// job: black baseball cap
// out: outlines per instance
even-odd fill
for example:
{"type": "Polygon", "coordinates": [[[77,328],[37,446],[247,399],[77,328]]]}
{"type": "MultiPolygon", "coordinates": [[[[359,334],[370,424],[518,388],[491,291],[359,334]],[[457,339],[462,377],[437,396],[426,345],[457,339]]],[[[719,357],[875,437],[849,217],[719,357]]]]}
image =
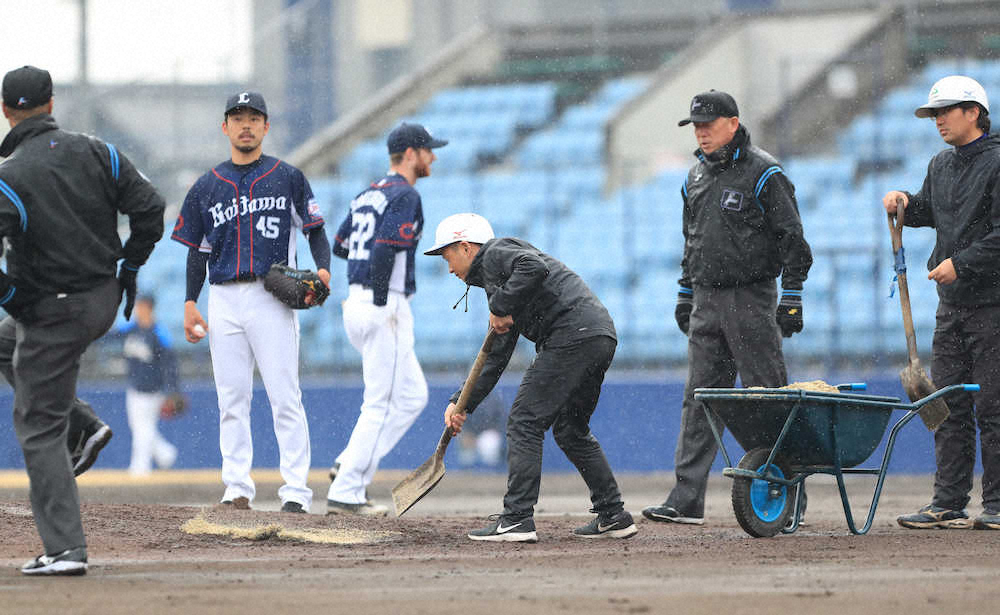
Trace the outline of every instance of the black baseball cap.
{"type": "Polygon", "coordinates": [[[387,141],[388,150],[389,154],[404,152],[410,147],[431,149],[447,145],[449,141],[434,138],[426,128],[419,124],[410,124],[404,122],[390,132],[387,141]]]}
{"type": "Polygon", "coordinates": [[[251,109],[259,112],[265,116],[268,116],[267,107],[263,97],[260,93],[251,91],[245,91],[230,96],[227,101],[224,115],[227,116],[236,109],[243,108],[251,109]]]}
{"type": "Polygon", "coordinates": [[[739,117],[738,106],[732,96],[725,92],[713,90],[699,94],[693,97],[690,108],[690,117],[678,121],[678,126],[684,126],[693,122],[709,122],[721,117],[739,117]]]}
{"type": "Polygon", "coordinates": [[[53,86],[50,74],[47,70],[28,65],[8,72],[4,77],[2,85],[2,98],[5,105],[10,108],[23,109],[31,109],[47,103],[52,97],[53,86]]]}

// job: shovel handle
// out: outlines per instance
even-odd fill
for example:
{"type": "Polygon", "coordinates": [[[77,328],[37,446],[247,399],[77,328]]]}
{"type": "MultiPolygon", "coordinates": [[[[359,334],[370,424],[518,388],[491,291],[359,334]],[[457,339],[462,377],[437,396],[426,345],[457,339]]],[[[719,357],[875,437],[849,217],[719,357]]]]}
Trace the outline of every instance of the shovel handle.
{"type": "MultiPolygon", "coordinates": [[[[897,271],[897,277],[904,328],[907,343],[908,357],[911,364],[918,360],[918,355],[909,294],[904,262],[904,271],[897,271]]],[[[902,198],[897,197],[896,202],[897,207],[895,213],[888,213],[888,222],[892,241],[893,255],[898,258],[902,248],[902,232],[905,216],[905,208],[902,198]]]]}
{"type": "MultiPolygon", "coordinates": [[[[462,414],[466,414],[466,407],[473,388],[480,374],[497,336],[495,331],[491,326],[484,340],[477,356],[464,383],[459,397],[456,403],[456,411],[462,414]]],[[[438,445],[438,450],[444,450],[447,446],[454,434],[450,426],[446,426],[438,445]]]]}

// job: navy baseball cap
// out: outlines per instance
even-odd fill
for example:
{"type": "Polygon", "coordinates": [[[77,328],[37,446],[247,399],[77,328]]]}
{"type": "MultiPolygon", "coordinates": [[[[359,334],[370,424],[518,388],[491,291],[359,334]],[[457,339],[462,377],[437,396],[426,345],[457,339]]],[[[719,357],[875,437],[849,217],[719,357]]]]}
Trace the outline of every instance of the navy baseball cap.
{"type": "Polygon", "coordinates": [[[31,109],[47,103],[52,97],[53,86],[50,73],[46,70],[27,65],[9,72],[4,77],[2,85],[2,98],[5,105],[10,108],[23,109],[31,109]]]}
{"type": "Polygon", "coordinates": [[[422,148],[432,149],[447,145],[449,141],[434,138],[426,128],[419,124],[410,124],[404,122],[390,132],[387,141],[388,150],[389,154],[405,152],[407,148],[412,147],[417,149],[422,148]]]}
{"type": "Polygon", "coordinates": [[[268,116],[267,106],[262,95],[259,92],[245,91],[230,96],[227,101],[224,115],[227,116],[236,109],[243,108],[251,109],[259,112],[265,116],[268,116]]]}
{"type": "Polygon", "coordinates": [[[692,100],[690,108],[690,117],[678,121],[678,126],[684,126],[693,122],[709,122],[721,117],[738,117],[739,113],[737,105],[732,96],[725,92],[713,90],[696,95],[692,100]]]}

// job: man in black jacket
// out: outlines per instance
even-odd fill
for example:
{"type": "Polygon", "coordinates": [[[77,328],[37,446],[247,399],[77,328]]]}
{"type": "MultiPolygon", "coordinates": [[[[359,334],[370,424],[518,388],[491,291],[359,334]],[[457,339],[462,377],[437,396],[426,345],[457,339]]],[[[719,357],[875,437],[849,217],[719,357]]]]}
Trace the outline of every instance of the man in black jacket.
{"type": "Polygon", "coordinates": [[[1000,312],[1000,138],[990,134],[989,104],[985,90],[978,82],[966,76],[949,76],[938,81],[930,90],[928,103],[915,110],[916,117],[934,118],[941,137],[951,148],[938,153],[931,161],[921,189],[915,194],[893,190],[884,195],[883,206],[891,214],[897,212],[897,198],[905,207],[904,225],[914,227],[929,226],[936,229],[936,243],[928,262],[928,278],[936,282],[939,299],[933,342],[932,379],[938,387],[967,382],[980,384],[980,391],[949,398],[950,415],[934,433],[937,468],[932,502],[914,514],[899,516],[897,522],[905,528],[1000,529],[1000,312]],[[982,483],[983,513],[972,522],[965,509],[970,499],[976,455],[976,424],[980,431],[983,472],[982,483]]]}
{"type": "MultiPolygon", "coordinates": [[[[468,285],[485,288],[490,311],[489,326],[499,335],[471,393],[466,411],[472,412],[494,387],[510,359],[520,334],[536,344],[537,356],[525,373],[510,412],[507,425],[509,478],[503,513],[492,517],[490,525],[467,534],[471,540],[533,542],[538,541],[532,514],[539,494],[544,433],[552,426],[554,439],[581,474],[589,488],[595,519],[573,532],[580,538],[628,538],[638,532],[629,513],[625,511],[618,486],[598,441],[589,430],[589,421],[596,407],[605,373],[612,362],[617,343],[615,327],[607,310],[578,275],[557,260],[521,240],[512,238],[495,239],[489,221],[475,214],[465,213],[449,216],[437,226],[434,246],[424,254],[441,256],[449,263],[449,271],[468,285]]],[[[460,391],[453,394],[444,416],[445,424],[459,434],[466,416],[455,411],[460,391]]]]}
{"type": "Polygon", "coordinates": [[[642,515],[655,521],[697,524],[704,523],[704,502],[709,472],[718,448],[701,404],[693,399],[693,390],[702,387],[733,387],[738,373],[744,386],[780,387],[788,383],[780,336],[788,337],[802,329],[802,286],[812,262],[811,252],[804,238],[793,187],[774,157],[751,144],[748,130],[740,123],[736,101],[726,92],[712,90],[693,97],[689,116],[678,123],[682,126],[693,122],[699,149],[694,152],[699,162],[693,166],[682,188],[684,247],[675,317],[679,328],[689,336],[688,353],[689,368],[675,458],[676,484],[663,504],[645,508],[642,515]],[[775,280],[780,274],[782,291],[779,301],[775,280]]]}
{"type": "Polygon", "coordinates": [[[139,267],[144,264],[163,231],[164,202],[151,185],[114,146],[88,136],[60,130],[52,116],[52,80],[47,71],[27,66],[6,73],[2,85],[2,110],[12,128],[0,146],[0,155],[8,158],[0,167],[0,237],[8,239],[7,273],[0,273],[0,304],[16,321],[16,346],[13,353],[14,427],[25,458],[33,514],[45,551],[21,568],[26,575],[78,575],[87,572],[86,544],[80,516],[79,499],[67,441],[81,356],[91,342],[108,331],[125,291],[125,317],[130,317],[139,267]],[[131,233],[123,248],[117,229],[118,213],[128,215],[131,233]]]}

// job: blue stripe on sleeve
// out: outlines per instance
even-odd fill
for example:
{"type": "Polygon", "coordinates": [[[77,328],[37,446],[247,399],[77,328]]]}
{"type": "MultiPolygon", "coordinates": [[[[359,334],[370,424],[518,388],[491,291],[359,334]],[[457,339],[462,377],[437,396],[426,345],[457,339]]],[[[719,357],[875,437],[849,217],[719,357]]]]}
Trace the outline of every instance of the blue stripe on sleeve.
{"type": "Polygon", "coordinates": [[[0,190],[4,195],[8,197],[20,214],[21,222],[21,231],[26,233],[27,225],[27,217],[26,210],[22,201],[15,191],[7,184],[0,179],[0,190]]]}
{"type": "Polygon", "coordinates": [[[111,164],[111,170],[113,178],[117,181],[119,177],[119,169],[120,167],[118,154],[116,148],[111,144],[106,142],[106,146],[109,152],[111,164]]]}
{"type": "Polygon", "coordinates": [[[0,298],[0,305],[4,305],[11,299],[12,299],[16,291],[15,287],[12,286],[4,296],[0,298]]]}
{"type": "Polygon", "coordinates": [[[765,171],[757,183],[755,190],[755,198],[757,198],[763,189],[768,179],[774,174],[782,172],[782,169],[778,166],[772,166],[765,171]]]}
{"type": "Polygon", "coordinates": [[[686,199],[688,195],[687,188],[687,178],[685,178],[685,180],[682,186],[682,190],[683,194],[686,199]]]}

